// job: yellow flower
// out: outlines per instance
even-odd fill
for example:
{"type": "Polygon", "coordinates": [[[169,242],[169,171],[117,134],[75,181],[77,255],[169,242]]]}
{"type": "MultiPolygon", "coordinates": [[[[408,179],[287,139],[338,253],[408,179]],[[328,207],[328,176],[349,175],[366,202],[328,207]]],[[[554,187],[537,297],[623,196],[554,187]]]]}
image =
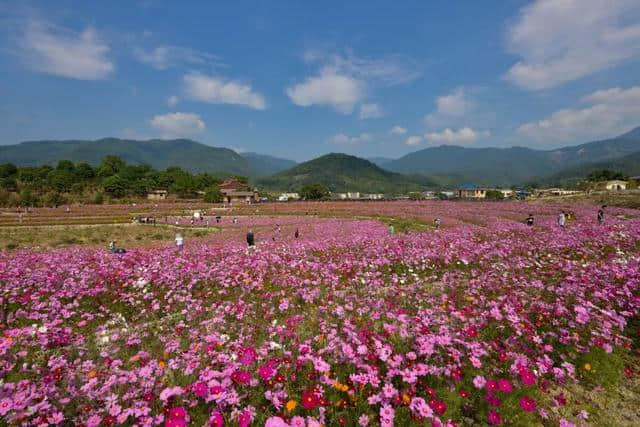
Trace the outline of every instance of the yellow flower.
{"type": "Polygon", "coordinates": [[[161,359],[158,363],[158,366],[162,369],[164,369],[165,365],[165,362],[162,360],[161,359]]]}
{"type": "Polygon", "coordinates": [[[95,370],[93,370],[89,372],[88,375],[89,378],[95,378],[97,375],[97,371],[95,370]]]}
{"type": "Polygon", "coordinates": [[[296,401],[292,400],[289,400],[286,404],[286,409],[288,412],[292,412],[295,408],[297,405],[296,401]]]}
{"type": "Polygon", "coordinates": [[[402,401],[406,404],[408,404],[410,402],[410,398],[405,392],[402,396],[402,401]]]}
{"type": "Polygon", "coordinates": [[[584,369],[587,371],[590,371],[592,368],[590,364],[589,363],[585,363],[584,365],[584,369]]]}

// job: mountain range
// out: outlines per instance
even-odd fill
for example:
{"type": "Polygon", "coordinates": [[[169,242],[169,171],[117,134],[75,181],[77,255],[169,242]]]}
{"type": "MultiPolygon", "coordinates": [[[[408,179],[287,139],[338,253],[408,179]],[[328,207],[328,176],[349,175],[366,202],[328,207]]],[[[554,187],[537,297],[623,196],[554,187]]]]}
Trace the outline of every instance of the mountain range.
{"type": "Polygon", "coordinates": [[[500,148],[468,148],[446,145],[428,148],[408,154],[396,160],[384,163],[384,168],[401,173],[414,173],[429,176],[444,184],[458,184],[462,182],[473,182],[480,185],[510,185],[527,182],[559,173],[566,169],[574,169],[584,165],[620,158],[640,151],[640,126],[631,131],[615,138],[551,150],[536,150],[522,147],[500,148]]]}
{"type": "Polygon", "coordinates": [[[110,154],[117,155],[132,164],[147,164],[159,170],[176,165],[193,172],[214,172],[247,176],[266,188],[281,190],[298,189],[307,182],[322,182],[334,191],[395,192],[427,187],[450,187],[470,182],[488,186],[511,186],[534,182],[556,182],[585,176],[591,171],[599,169],[612,169],[630,175],[640,175],[640,126],[618,137],[550,150],[538,150],[522,147],[498,148],[470,148],[444,145],[415,151],[397,159],[375,157],[367,160],[351,156],[333,153],[299,164],[294,161],[257,153],[239,153],[227,148],[209,146],[187,139],[164,140],[156,139],[143,141],[109,138],[95,140],[31,141],[13,145],[0,145],[0,163],[10,162],[20,166],[53,165],[60,160],[84,161],[97,166],[103,157],[110,154]]]}
{"type": "Polygon", "coordinates": [[[299,191],[305,184],[320,183],[333,192],[362,192],[401,193],[420,190],[426,186],[434,186],[434,183],[423,177],[409,176],[388,171],[365,159],[340,153],[331,153],[300,164],[292,168],[262,179],[258,181],[259,187],[274,190],[299,191]]]}

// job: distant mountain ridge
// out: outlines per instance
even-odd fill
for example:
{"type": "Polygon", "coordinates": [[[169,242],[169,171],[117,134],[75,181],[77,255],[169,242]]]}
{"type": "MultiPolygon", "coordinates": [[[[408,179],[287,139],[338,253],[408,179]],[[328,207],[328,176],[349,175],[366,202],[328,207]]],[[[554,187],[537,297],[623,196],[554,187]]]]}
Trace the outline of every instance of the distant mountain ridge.
{"type": "Polygon", "coordinates": [[[336,192],[349,192],[347,191],[374,193],[398,193],[422,189],[430,183],[425,180],[416,180],[407,176],[382,169],[370,161],[357,157],[340,153],[331,153],[300,164],[294,167],[258,181],[259,186],[269,189],[285,191],[299,191],[305,184],[318,183],[324,185],[331,191],[336,192]]]}
{"type": "Polygon", "coordinates": [[[514,186],[534,181],[545,182],[552,178],[586,176],[581,172],[607,166],[631,174],[637,174],[635,153],[640,153],[640,126],[618,137],[550,150],[538,150],[522,147],[498,148],[470,148],[442,145],[413,152],[395,160],[374,156],[370,161],[351,156],[348,161],[334,153],[300,164],[294,161],[257,153],[239,153],[227,148],[210,146],[188,139],[161,140],[155,139],[144,141],[110,138],[95,140],[31,141],[13,145],[0,146],[0,163],[13,163],[20,166],[53,165],[60,160],[83,161],[95,166],[107,155],[118,155],[130,164],[147,164],[157,169],[178,166],[192,172],[210,172],[246,176],[269,185],[277,183],[283,189],[293,189],[315,177],[326,184],[349,191],[367,191],[373,188],[383,188],[394,191],[399,188],[414,189],[416,185],[454,187],[467,182],[489,186],[514,186]],[[309,162],[314,170],[296,175],[284,174],[299,167],[308,167],[309,162]],[[342,167],[334,167],[326,159],[333,159],[342,167]],[[322,164],[325,171],[315,170],[316,164],[322,164]],[[363,179],[368,183],[360,186],[357,179],[363,179]],[[284,181],[288,175],[290,183],[284,181]],[[319,163],[310,163],[320,159],[319,163]],[[383,185],[386,178],[388,185],[383,185]]]}
{"type": "Polygon", "coordinates": [[[188,139],[162,140],[158,139],[142,141],[120,139],[116,138],[104,138],[95,141],[79,140],[53,141],[31,141],[9,146],[0,146],[0,163],[10,162],[22,166],[33,166],[45,164],[55,164],[60,160],[83,161],[95,166],[99,164],[102,158],[108,155],[117,155],[130,164],[147,164],[157,169],[165,169],[171,166],[179,166],[192,172],[226,172],[231,174],[248,175],[249,169],[249,161],[231,149],[208,146],[188,139]]]}
{"type": "Polygon", "coordinates": [[[240,155],[248,160],[249,166],[249,176],[253,178],[259,178],[277,173],[295,166],[297,162],[290,160],[267,155],[250,152],[245,152],[240,155]]]}
{"type": "Polygon", "coordinates": [[[614,138],[550,150],[538,150],[522,147],[498,148],[469,148],[446,145],[428,148],[410,153],[398,159],[384,164],[385,169],[406,174],[413,173],[432,177],[441,182],[448,180],[447,184],[457,185],[463,182],[474,182],[481,185],[512,185],[534,179],[555,174],[563,170],[585,164],[605,161],[626,156],[640,151],[640,126],[629,132],[614,138]]]}

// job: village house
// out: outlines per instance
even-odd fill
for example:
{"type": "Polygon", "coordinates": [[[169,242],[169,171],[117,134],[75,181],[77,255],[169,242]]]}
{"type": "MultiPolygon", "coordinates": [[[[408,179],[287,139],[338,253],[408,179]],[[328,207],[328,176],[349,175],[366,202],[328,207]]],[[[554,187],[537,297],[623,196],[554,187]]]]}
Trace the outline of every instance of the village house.
{"type": "Polygon", "coordinates": [[[510,198],[514,196],[514,190],[510,189],[498,189],[496,190],[502,193],[504,198],[510,198]]]}
{"type": "Polygon", "coordinates": [[[285,202],[291,200],[299,200],[300,198],[299,193],[293,192],[291,193],[283,193],[278,197],[278,201],[285,202]]]}
{"type": "Polygon", "coordinates": [[[486,198],[487,189],[485,188],[479,187],[473,184],[467,184],[458,189],[458,197],[462,199],[482,199],[486,198]]]}
{"type": "Polygon", "coordinates": [[[618,180],[610,180],[608,181],[601,181],[596,183],[595,188],[597,190],[602,190],[615,191],[626,190],[628,185],[628,181],[618,180]]]}
{"type": "Polygon", "coordinates": [[[535,197],[561,196],[577,194],[582,192],[578,190],[570,190],[559,188],[549,188],[547,189],[541,189],[535,190],[535,197]]]}
{"type": "Polygon", "coordinates": [[[164,200],[167,198],[168,192],[165,190],[150,190],[147,195],[147,199],[152,200],[164,200]]]}
{"type": "Polygon", "coordinates": [[[237,179],[234,178],[225,180],[219,187],[220,191],[223,195],[224,203],[230,204],[242,202],[247,203],[253,203],[257,201],[258,197],[257,191],[252,191],[247,184],[237,179]]]}
{"type": "Polygon", "coordinates": [[[370,194],[365,194],[364,197],[365,199],[372,200],[383,200],[384,198],[384,194],[378,193],[372,193],[370,194]]]}

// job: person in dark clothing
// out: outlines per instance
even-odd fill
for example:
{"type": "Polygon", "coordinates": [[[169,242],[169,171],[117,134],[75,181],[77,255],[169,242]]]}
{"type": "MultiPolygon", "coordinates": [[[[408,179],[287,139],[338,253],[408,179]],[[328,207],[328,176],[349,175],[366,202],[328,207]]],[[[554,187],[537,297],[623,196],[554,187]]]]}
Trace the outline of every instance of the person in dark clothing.
{"type": "Polygon", "coordinates": [[[604,222],[604,214],[605,216],[604,210],[606,207],[606,205],[604,205],[598,210],[597,214],[597,218],[598,224],[602,225],[604,222]]]}
{"type": "Polygon", "coordinates": [[[299,231],[297,227],[294,234],[295,239],[296,237],[296,240],[299,236],[299,231]]]}
{"type": "Polygon", "coordinates": [[[534,222],[534,219],[532,214],[528,214],[530,215],[526,218],[526,223],[528,226],[532,226],[534,222]]]}
{"type": "Polygon", "coordinates": [[[248,245],[248,247],[253,247],[255,244],[255,240],[254,235],[252,230],[249,230],[249,231],[246,236],[246,240],[248,245]]]}

